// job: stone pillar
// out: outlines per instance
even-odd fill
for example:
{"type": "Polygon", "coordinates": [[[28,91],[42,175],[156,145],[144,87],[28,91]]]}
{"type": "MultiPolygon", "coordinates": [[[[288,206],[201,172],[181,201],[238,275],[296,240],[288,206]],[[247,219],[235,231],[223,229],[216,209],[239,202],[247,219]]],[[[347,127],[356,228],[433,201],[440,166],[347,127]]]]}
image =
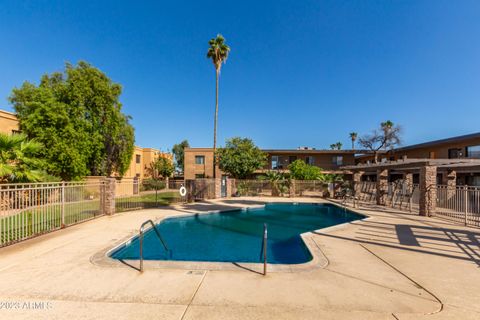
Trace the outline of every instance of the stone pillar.
{"type": "Polygon", "coordinates": [[[295,197],[296,191],[296,180],[292,179],[290,182],[289,189],[289,197],[295,197]]]}
{"type": "Polygon", "coordinates": [[[116,179],[114,178],[105,178],[104,181],[103,210],[104,214],[109,215],[111,215],[115,213],[115,205],[116,183],[116,179]]]}
{"type": "Polygon", "coordinates": [[[455,170],[450,169],[442,175],[442,184],[447,186],[447,200],[449,200],[456,195],[456,185],[457,175],[455,170]]]}
{"type": "Polygon", "coordinates": [[[409,194],[411,194],[413,190],[413,173],[411,172],[407,172],[403,174],[403,178],[406,186],[406,190],[405,191],[409,194]]]}
{"type": "Polygon", "coordinates": [[[380,169],[382,170],[377,170],[376,193],[376,203],[379,205],[386,205],[386,203],[388,192],[388,170],[386,169],[380,169]]]}
{"type": "Polygon", "coordinates": [[[361,192],[361,177],[363,176],[364,172],[362,171],[358,171],[353,173],[353,187],[354,195],[356,196],[360,196],[361,192]]]}
{"type": "Polygon", "coordinates": [[[215,199],[220,198],[221,198],[221,187],[222,179],[220,178],[215,178],[215,192],[214,197],[215,199]]]}
{"type": "Polygon", "coordinates": [[[436,185],[437,166],[425,166],[420,169],[420,182],[419,180],[420,199],[419,204],[420,210],[419,214],[422,216],[431,216],[434,214],[436,207],[436,190],[437,192],[436,185]]]}

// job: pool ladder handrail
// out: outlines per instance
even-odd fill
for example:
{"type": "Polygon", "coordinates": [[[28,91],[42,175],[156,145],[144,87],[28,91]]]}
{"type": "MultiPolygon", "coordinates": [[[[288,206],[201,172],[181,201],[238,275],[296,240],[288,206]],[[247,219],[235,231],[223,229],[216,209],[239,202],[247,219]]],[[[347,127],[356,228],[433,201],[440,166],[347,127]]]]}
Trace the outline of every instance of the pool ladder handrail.
{"type": "Polygon", "coordinates": [[[143,245],[144,229],[145,225],[149,224],[150,223],[152,227],[163,246],[166,251],[168,252],[169,250],[159,231],[151,219],[147,220],[148,221],[143,222],[139,230],[139,240],[140,260],[140,272],[143,272],[143,245]]]}
{"type": "Polygon", "coordinates": [[[267,246],[268,234],[267,225],[268,224],[264,223],[263,243],[262,245],[263,247],[263,269],[263,275],[266,276],[267,274],[267,246]]]}

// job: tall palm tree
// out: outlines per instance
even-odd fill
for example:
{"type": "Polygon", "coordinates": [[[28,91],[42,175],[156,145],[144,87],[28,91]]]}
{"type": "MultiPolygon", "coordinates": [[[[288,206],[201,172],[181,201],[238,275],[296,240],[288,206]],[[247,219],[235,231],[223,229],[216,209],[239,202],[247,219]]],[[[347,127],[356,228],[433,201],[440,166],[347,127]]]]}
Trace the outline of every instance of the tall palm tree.
{"type": "Polygon", "coordinates": [[[27,137],[23,134],[19,134],[9,135],[0,133],[0,182],[39,182],[49,177],[43,170],[46,163],[37,156],[43,147],[41,144],[33,140],[27,140],[27,137]]]}
{"type": "MultiPolygon", "coordinates": [[[[394,123],[392,121],[388,120],[386,121],[381,123],[381,128],[383,131],[386,138],[388,137],[390,132],[394,126],[394,123]]],[[[385,149],[387,149],[387,143],[385,143],[384,148],[385,149]]]]}
{"type": "Polygon", "coordinates": [[[219,78],[222,64],[227,60],[230,49],[228,45],[226,45],[224,37],[219,33],[216,38],[212,38],[209,42],[209,48],[207,52],[207,58],[211,59],[214,65],[216,72],[216,88],[215,105],[214,128],[214,139],[213,148],[214,156],[213,173],[214,179],[216,175],[215,160],[216,143],[217,133],[218,104],[219,78]]]}
{"type": "Polygon", "coordinates": [[[355,150],[355,142],[358,136],[359,135],[355,132],[352,132],[349,134],[352,142],[352,150],[355,150]]]}
{"type": "Polygon", "coordinates": [[[343,145],[341,142],[338,142],[330,145],[331,150],[341,150],[341,149],[343,145]]]}
{"type": "Polygon", "coordinates": [[[394,124],[392,121],[388,120],[386,121],[381,123],[381,126],[382,128],[387,130],[392,128],[394,124]]]}

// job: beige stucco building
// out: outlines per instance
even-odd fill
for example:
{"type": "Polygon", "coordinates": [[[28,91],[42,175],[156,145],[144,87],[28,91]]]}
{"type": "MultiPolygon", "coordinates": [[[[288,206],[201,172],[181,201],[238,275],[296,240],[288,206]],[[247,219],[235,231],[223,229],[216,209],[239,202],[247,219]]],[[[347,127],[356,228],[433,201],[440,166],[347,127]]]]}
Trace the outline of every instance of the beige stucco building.
{"type": "Polygon", "coordinates": [[[9,111],[0,110],[0,132],[9,134],[13,133],[18,132],[19,128],[18,122],[17,118],[14,113],[8,112],[9,111]]]}
{"type": "Polygon", "coordinates": [[[165,153],[153,148],[142,148],[138,146],[135,146],[133,156],[129,168],[123,177],[127,178],[131,178],[136,177],[141,179],[150,177],[147,169],[150,164],[160,157],[166,158],[173,162],[173,155],[170,153],[165,153]]]}

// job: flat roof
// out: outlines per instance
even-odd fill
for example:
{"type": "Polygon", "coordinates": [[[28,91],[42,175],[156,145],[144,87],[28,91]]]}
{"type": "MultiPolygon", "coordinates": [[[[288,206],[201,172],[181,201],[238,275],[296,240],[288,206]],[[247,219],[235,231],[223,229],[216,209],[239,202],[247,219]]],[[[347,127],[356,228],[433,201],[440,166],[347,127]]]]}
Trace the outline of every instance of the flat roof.
{"type": "Polygon", "coordinates": [[[2,116],[11,120],[19,121],[18,120],[16,114],[5,110],[0,109],[0,115],[2,115],[2,116]]]}
{"type": "Polygon", "coordinates": [[[476,132],[478,133],[475,133],[464,135],[447,138],[421,143],[407,146],[394,149],[394,151],[400,151],[412,149],[417,148],[430,147],[435,145],[439,145],[443,144],[460,142],[466,140],[480,138],[480,132],[476,132]]]}
{"type": "Polygon", "coordinates": [[[400,159],[402,160],[365,164],[361,164],[345,166],[341,167],[342,170],[359,171],[371,171],[384,169],[399,170],[416,170],[422,167],[427,166],[435,166],[441,169],[467,168],[480,168],[480,159],[400,159]]]}
{"type": "MultiPolygon", "coordinates": [[[[260,149],[264,152],[272,154],[355,154],[359,153],[363,154],[368,153],[373,153],[369,150],[358,150],[344,149],[340,150],[320,149],[308,149],[304,150],[300,149],[260,149]]],[[[213,151],[213,148],[185,148],[185,151],[193,151],[191,152],[200,151],[213,151]]]]}

